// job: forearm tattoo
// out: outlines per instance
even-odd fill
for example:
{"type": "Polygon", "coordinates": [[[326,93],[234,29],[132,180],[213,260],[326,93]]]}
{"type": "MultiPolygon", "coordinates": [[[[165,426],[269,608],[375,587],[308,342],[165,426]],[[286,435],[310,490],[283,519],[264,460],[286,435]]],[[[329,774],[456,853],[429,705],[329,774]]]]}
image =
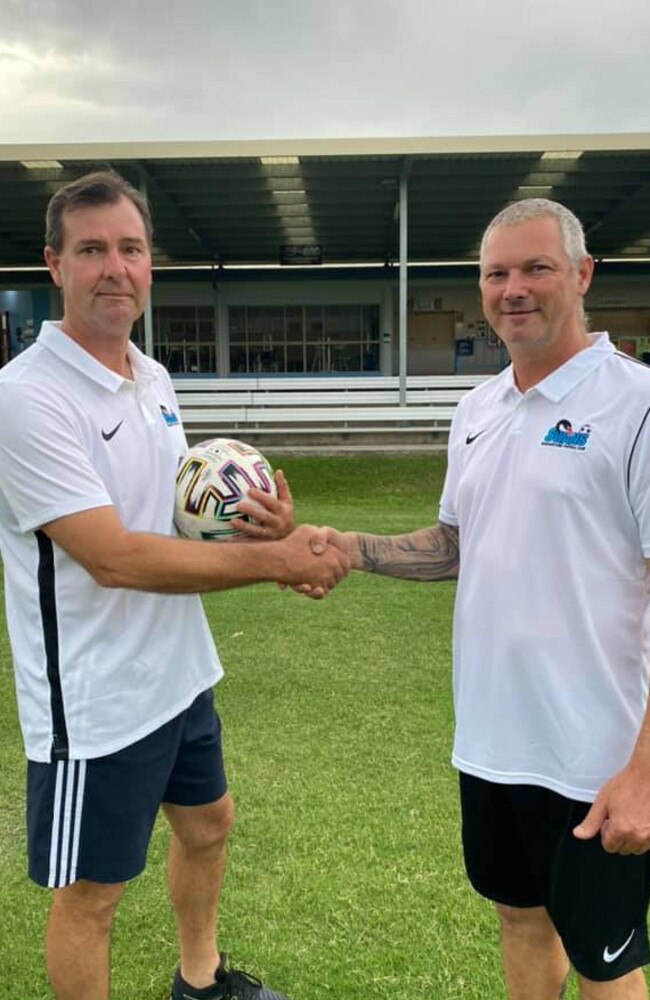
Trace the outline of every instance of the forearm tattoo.
{"type": "Polygon", "coordinates": [[[459,561],[458,528],[438,523],[432,527],[408,534],[397,536],[383,536],[358,534],[357,539],[363,570],[393,577],[419,581],[437,581],[454,578],[458,575],[459,561]]]}

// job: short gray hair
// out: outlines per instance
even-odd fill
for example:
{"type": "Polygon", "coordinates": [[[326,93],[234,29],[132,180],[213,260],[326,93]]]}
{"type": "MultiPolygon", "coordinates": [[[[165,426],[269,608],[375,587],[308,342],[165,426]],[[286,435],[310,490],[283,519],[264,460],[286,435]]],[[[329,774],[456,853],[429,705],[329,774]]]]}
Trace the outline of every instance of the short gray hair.
{"type": "Polygon", "coordinates": [[[487,239],[494,228],[501,225],[511,226],[541,217],[550,216],[557,220],[560,230],[565,251],[574,268],[578,266],[587,254],[584,231],[580,220],[567,208],[558,202],[543,198],[528,198],[509,204],[494,217],[485,229],[480,246],[480,259],[483,260],[487,239]]]}

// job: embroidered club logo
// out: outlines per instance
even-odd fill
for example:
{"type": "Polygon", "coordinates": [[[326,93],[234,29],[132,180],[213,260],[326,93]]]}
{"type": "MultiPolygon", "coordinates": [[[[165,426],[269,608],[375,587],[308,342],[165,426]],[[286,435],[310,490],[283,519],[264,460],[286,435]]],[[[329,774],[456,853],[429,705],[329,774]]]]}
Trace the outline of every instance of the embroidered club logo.
{"type": "Polygon", "coordinates": [[[589,441],[591,430],[590,425],[586,424],[580,426],[579,430],[575,430],[568,419],[561,419],[552,427],[547,432],[541,443],[543,445],[564,448],[581,451],[585,450],[589,441]]]}
{"type": "Polygon", "coordinates": [[[174,426],[179,424],[179,418],[175,412],[164,405],[160,403],[160,408],[162,416],[165,422],[169,426],[174,426]]]}

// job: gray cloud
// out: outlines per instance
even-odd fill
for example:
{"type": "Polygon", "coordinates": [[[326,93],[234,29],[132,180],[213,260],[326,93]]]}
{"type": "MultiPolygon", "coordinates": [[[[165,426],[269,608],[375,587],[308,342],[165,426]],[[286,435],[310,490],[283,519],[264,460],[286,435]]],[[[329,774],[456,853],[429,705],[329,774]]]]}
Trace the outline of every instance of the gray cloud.
{"type": "Polygon", "coordinates": [[[448,6],[421,0],[330,0],[329,5],[303,0],[278,0],[273,4],[259,0],[173,0],[169,3],[80,0],[4,0],[0,17],[0,49],[4,50],[0,114],[0,140],[8,142],[292,137],[630,131],[649,129],[650,93],[646,52],[650,28],[650,7],[645,0],[621,0],[617,3],[549,0],[543,9],[514,0],[460,0],[448,6]]]}

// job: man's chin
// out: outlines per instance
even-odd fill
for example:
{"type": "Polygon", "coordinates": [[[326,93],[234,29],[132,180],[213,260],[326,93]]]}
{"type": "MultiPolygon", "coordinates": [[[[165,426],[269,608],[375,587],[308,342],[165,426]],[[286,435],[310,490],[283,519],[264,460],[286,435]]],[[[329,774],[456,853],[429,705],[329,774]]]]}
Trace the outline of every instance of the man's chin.
{"type": "Polygon", "coordinates": [[[538,328],[537,319],[537,313],[530,313],[528,314],[519,314],[515,316],[510,316],[506,319],[502,319],[495,331],[501,340],[506,343],[523,339],[528,339],[533,335],[538,328]]]}
{"type": "Polygon", "coordinates": [[[99,300],[99,310],[101,315],[109,319],[113,318],[124,321],[130,319],[133,323],[138,315],[135,305],[132,299],[122,299],[124,300],[106,298],[99,300]]]}

